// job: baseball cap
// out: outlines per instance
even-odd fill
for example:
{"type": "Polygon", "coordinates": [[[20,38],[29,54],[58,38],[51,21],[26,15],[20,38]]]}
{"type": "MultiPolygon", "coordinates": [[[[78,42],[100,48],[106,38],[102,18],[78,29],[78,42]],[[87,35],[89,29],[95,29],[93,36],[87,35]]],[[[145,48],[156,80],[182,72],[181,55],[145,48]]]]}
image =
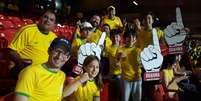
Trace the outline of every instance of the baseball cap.
{"type": "Polygon", "coordinates": [[[86,22],[81,23],[81,29],[86,28],[93,28],[91,24],[91,23],[84,21],[86,22]]]}
{"type": "Polygon", "coordinates": [[[59,37],[55,38],[52,42],[50,46],[50,48],[55,48],[60,46],[64,46],[64,47],[66,51],[66,52],[70,52],[71,48],[71,43],[67,40],[64,38],[59,37]]]}
{"type": "Polygon", "coordinates": [[[112,6],[110,6],[107,8],[108,12],[110,8],[111,9],[115,10],[115,7],[111,5],[112,6]]]}

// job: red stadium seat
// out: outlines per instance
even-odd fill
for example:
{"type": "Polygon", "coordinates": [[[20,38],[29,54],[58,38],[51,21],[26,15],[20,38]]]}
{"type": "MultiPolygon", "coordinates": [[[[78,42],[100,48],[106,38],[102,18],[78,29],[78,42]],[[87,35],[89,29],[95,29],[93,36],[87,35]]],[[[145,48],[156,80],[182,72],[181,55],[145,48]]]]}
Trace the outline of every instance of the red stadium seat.
{"type": "Polygon", "coordinates": [[[6,29],[1,33],[5,34],[5,38],[8,40],[8,44],[10,44],[13,39],[15,34],[17,31],[17,29],[6,29]]]}
{"type": "Polygon", "coordinates": [[[14,16],[8,16],[8,19],[13,22],[16,26],[18,28],[22,27],[24,25],[23,21],[20,21],[22,20],[18,17],[14,16]]]}
{"type": "Polygon", "coordinates": [[[0,27],[1,25],[2,29],[5,29],[16,28],[12,21],[6,20],[0,20],[0,27]]]}
{"type": "Polygon", "coordinates": [[[10,92],[10,93],[4,96],[0,97],[0,101],[13,101],[14,99],[15,92],[14,94],[14,92],[10,92]]]}
{"type": "Polygon", "coordinates": [[[4,33],[0,32],[0,48],[7,48],[8,44],[8,42],[6,38],[4,33]]]}
{"type": "Polygon", "coordinates": [[[8,16],[8,19],[12,21],[21,22],[20,18],[15,16],[8,16]]]}
{"type": "Polygon", "coordinates": [[[5,16],[2,14],[0,14],[0,20],[6,20],[6,16],[5,16]]]}
{"type": "Polygon", "coordinates": [[[100,101],[108,101],[109,99],[109,86],[110,84],[108,80],[103,80],[104,82],[104,86],[101,91],[100,94],[100,101]]]}
{"type": "Polygon", "coordinates": [[[26,26],[28,24],[33,24],[33,20],[31,19],[23,18],[22,20],[26,26]]]}

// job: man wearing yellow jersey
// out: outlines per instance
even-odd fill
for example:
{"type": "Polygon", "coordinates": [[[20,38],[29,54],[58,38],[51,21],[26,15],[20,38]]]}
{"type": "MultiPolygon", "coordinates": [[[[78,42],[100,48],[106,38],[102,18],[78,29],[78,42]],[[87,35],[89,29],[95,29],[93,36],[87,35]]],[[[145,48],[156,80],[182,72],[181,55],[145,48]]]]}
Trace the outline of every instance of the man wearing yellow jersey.
{"type": "Polygon", "coordinates": [[[77,59],[78,51],[81,45],[86,44],[84,43],[88,42],[87,37],[91,31],[93,27],[92,27],[91,23],[87,22],[83,22],[82,24],[81,22],[81,26],[80,29],[81,27],[80,32],[81,36],[79,37],[77,37],[73,40],[72,45],[72,52],[73,58],[77,59]]]}
{"type": "MultiPolygon", "coordinates": [[[[143,22],[143,28],[141,28],[140,32],[139,30],[136,46],[138,47],[142,50],[149,45],[152,44],[153,40],[151,30],[152,32],[153,24],[153,16],[151,12],[148,12],[148,13],[144,15],[143,22]]],[[[156,28],[157,32],[157,37],[158,35],[159,42],[164,44],[165,43],[164,40],[164,35],[163,31],[158,28],[156,28]]]]}
{"type": "Polygon", "coordinates": [[[84,21],[86,22],[82,22],[80,28],[80,36],[75,37],[72,43],[72,52],[71,50],[72,56],[69,61],[71,61],[70,65],[71,65],[67,71],[67,75],[69,76],[76,77],[78,73],[77,72],[79,71],[73,71],[76,70],[76,67],[73,67],[78,64],[77,61],[78,51],[81,45],[86,44],[84,43],[88,42],[87,37],[91,31],[93,27],[92,27],[91,23],[84,21]]]}
{"type": "Polygon", "coordinates": [[[18,81],[16,86],[15,93],[16,93],[15,96],[14,101],[61,101],[62,97],[63,87],[65,79],[65,75],[64,72],[59,69],[67,62],[70,57],[70,55],[71,43],[68,41],[62,38],[57,38],[55,39],[54,39],[50,46],[48,50],[49,57],[47,62],[45,63],[40,64],[36,65],[32,65],[23,69],[20,73],[18,81]]]}
{"type": "Polygon", "coordinates": [[[101,19],[99,15],[93,15],[91,19],[90,20],[91,25],[92,23],[93,28],[91,32],[88,36],[87,39],[89,42],[93,42],[97,44],[102,33],[102,31],[100,29],[100,23],[101,19]]]}
{"type": "Polygon", "coordinates": [[[125,46],[124,46],[118,50],[117,54],[117,58],[120,62],[121,64],[122,74],[121,72],[122,84],[122,91],[123,97],[122,101],[141,101],[142,93],[142,86],[141,88],[142,82],[141,74],[140,57],[140,49],[136,47],[135,48],[136,37],[136,33],[132,30],[127,29],[123,36],[125,41],[125,46]]]}
{"type": "MultiPolygon", "coordinates": [[[[142,29],[138,31],[136,46],[137,47],[141,49],[139,50],[142,50],[150,45],[153,44],[152,32],[154,20],[154,17],[152,12],[147,12],[149,13],[145,13],[143,17],[143,22],[142,20],[143,27],[140,28],[142,29]]],[[[154,88],[155,85],[150,84],[146,82],[143,82],[142,86],[143,86],[142,88],[143,96],[147,96],[144,98],[143,99],[149,98],[150,100],[152,96],[151,94],[151,97],[149,96],[151,92],[155,90],[155,86],[154,88]]],[[[157,34],[158,39],[160,44],[163,43],[163,44],[165,43],[164,40],[164,36],[162,35],[164,35],[163,31],[158,28],[156,28],[157,34]]]]}
{"type": "Polygon", "coordinates": [[[114,29],[122,28],[123,26],[121,19],[118,17],[114,15],[116,15],[116,11],[114,6],[110,6],[107,8],[108,14],[108,15],[103,18],[102,25],[104,24],[108,24],[109,25],[111,30],[114,29]]]}
{"type": "Polygon", "coordinates": [[[21,58],[25,59],[26,61],[27,59],[30,64],[32,62],[33,65],[42,63],[47,62],[48,58],[48,48],[53,39],[57,36],[51,31],[55,24],[56,18],[54,11],[48,10],[44,12],[40,19],[39,24],[35,24],[29,25],[23,27],[16,33],[14,38],[9,46],[9,48],[13,49],[14,50],[18,53],[20,54],[21,58]]]}

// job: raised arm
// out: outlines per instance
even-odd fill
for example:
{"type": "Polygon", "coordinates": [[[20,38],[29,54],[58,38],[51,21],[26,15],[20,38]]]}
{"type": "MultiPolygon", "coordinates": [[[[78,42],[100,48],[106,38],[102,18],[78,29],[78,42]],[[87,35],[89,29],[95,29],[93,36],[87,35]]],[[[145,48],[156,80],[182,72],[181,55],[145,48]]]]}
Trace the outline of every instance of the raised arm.
{"type": "Polygon", "coordinates": [[[63,97],[64,98],[70,95],[75,91],[77,90],[80,85],[88,80],[89,80],[89,78],[88,73],[84,73],[84,74],[80,76],[81,77],[77,79],[71,83],[70,83],[64,88],[63,97]]]}

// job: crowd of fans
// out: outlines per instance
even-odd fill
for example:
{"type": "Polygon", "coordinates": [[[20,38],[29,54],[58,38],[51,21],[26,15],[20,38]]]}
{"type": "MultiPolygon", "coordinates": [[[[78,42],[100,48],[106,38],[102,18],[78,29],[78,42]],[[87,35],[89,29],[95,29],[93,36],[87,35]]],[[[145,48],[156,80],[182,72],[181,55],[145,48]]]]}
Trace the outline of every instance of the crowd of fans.
{"type": "MultiPolygon", "coordinates": [[[[14,36],[7,46],[2,44],[7,42],[1,39],[1,49],[0,54],[6,54],[2,50],[6,48],[12,49],[19,59],[22,65],[18,67],[14,66],[17,61],[9,60],[8,67],[19,68],[21,69],[8,69],[17,72],[8,72],[16,78],[17,82],[15,90],[15,97],[15,101],[78,101],[102,101],[101,97],[107,87],[108,91],[107,101],[187,101],[196,97],[197,99],[201,98],[201,44],[192,40],[184,40],[183,45],[187,49],[180,54],[163,54],[164,59],[161,68],[161,78],[159,83],[148,83],[143,81],[143,74],[145,71],[140,60],[140,52],[149,45],[153,44],[152,33],[152,29],[155,28],[157,32],[159,43],[167,48],[168,46],[164,37],[165,35],[162,28],[153,26],[154,20],[154,15],[150,12],[146,13],[141,17],[133,18],[133,22],[122,21],[121,18],[116,15],[116,10],[114,6],[109,6],[107,9],[107,15],[101,15],[95,14],[88,20],[81,17],[77,20],[70,35],[66,35],[59,30],[59,28],[65,29],[66,25],[57,25],[55,30],[56,18],[54,11],[50,10],[45,11],[40,18],[37,23],[28,24],[21,27],[12,35],[14,36]],[[102,47],[101,60],[95,56],[89,55],[84,61],[81,74],[75,72],[77,62],[79,46],[89,43],[93,43],[97,44],[103,32],[106,32],[106,36],[104,44],[102,47]],[[109,86],[105,84],[109,82],[109,86]]],[[[0,61],[0,67],[4,68],[3,62],[0,61]]],[[[0,60],[3,60],[3,55],[0,55],[0,60]]],[[[5,37],[2,33],[0,37],[1,38],[5,37]]],[[[11,51],[7,51],[8,54],[11,51]]]]}

